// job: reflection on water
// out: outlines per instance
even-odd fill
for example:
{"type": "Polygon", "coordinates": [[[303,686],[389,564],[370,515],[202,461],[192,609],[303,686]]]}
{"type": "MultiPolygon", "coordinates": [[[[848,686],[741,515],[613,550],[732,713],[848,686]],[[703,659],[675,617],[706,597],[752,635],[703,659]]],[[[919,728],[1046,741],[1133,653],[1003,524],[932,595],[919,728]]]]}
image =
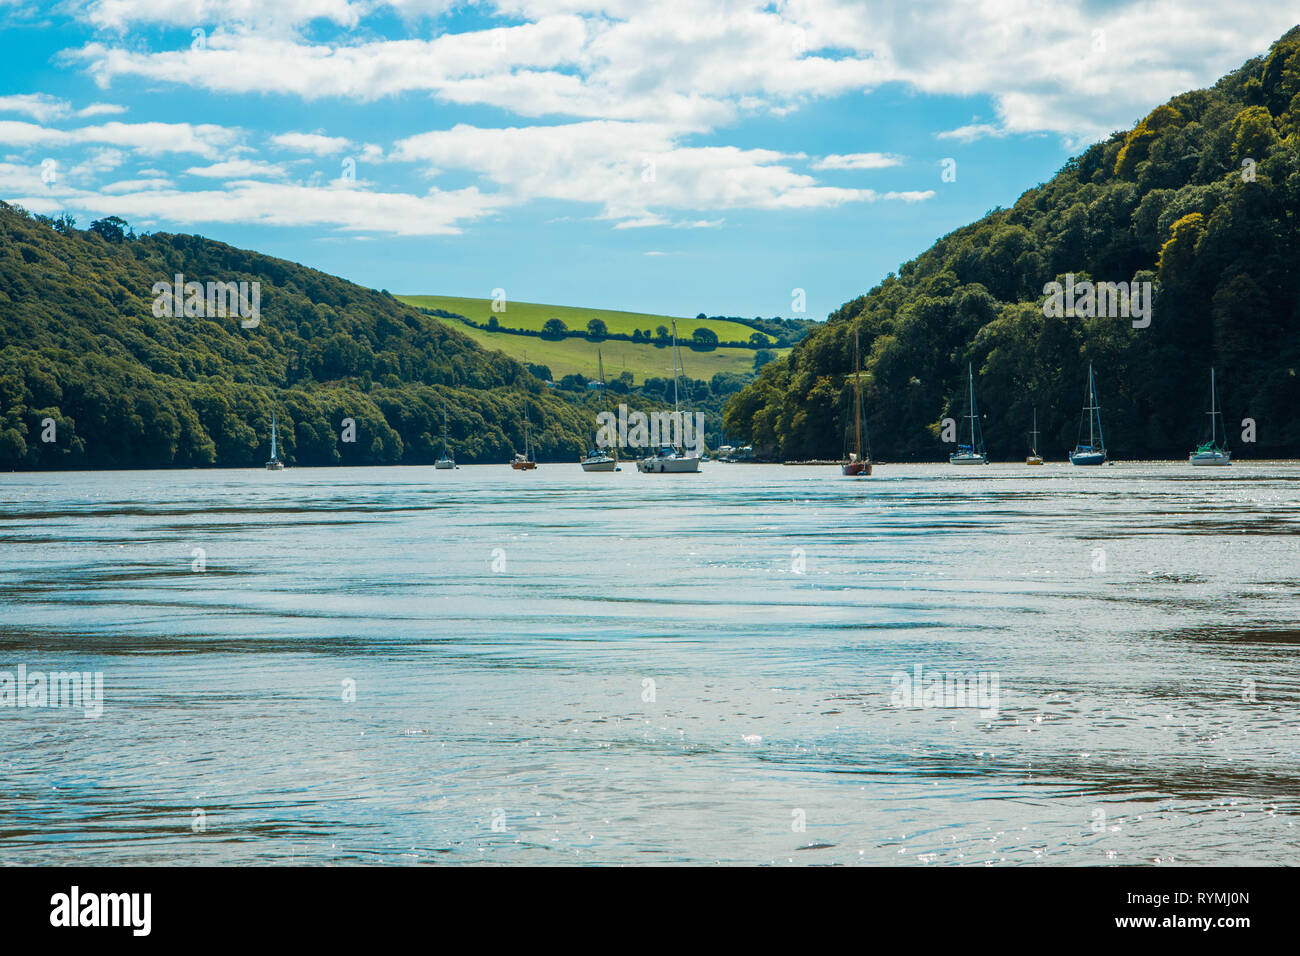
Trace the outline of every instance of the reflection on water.
{"type": "Polygon", "coordinates": [[[881,466],[870,480],[843,480],[835,469],[713,464],[700,475],[585,474],[576,465],[546,465],[529,474],[502,467],[248,470],[0,476],[0,669],[103,671],[106,709],[97,721],[72,710],[0,707],[0,863],[513,863],[674,862],[960,864],[1295,863],[1299,849],[1300,466],[1248,462],[1207,475],[1182,465],[1122,465],[1099,470],[991,466],[972,475],[942,466],[881,466]],[[894,674],[994,672],[1001,696],[994,715],[967,708],[891,707],[894,674]]]}

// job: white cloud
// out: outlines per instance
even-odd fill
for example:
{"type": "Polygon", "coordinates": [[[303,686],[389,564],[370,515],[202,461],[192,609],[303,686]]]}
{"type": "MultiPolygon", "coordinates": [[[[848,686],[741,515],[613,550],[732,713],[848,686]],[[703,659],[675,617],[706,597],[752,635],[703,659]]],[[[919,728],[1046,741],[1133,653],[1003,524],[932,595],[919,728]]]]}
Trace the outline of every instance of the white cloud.
{"type": "Polygon", "coordinates": [[[890,78],[927,94],[992,96],[1001,128],[1010,133],[1056,132],[1077,143],[1103,137],[1113,130],[1126,127],[1174,94],[1208,84],[1262,50],[1294,24],[1294,11],[1282,6],[1258,9],[1250,18],[1215,0],[1148,0],[1100,5],[1079,0],[1001,0],[956,6],[941,0],[922,0],[900,5],[863,3],[852,0],[788,0],[782,10],[807,30],[810,48],[834,47],[877,59],[890,78]]]}
{"type": "Polygon", "coordinates": [[[69,112],[70,106],[66,101],[44,94],[15,94],[0,97],[0,112],[19,113],[32,117],[39,123],[45,123],[64,116],[69,112]]]}
{"type": "Polygon", "coordinates": [[[47,197],[64,194],[67,190],[60,187],[56,172],[56,178],[53,183],[42,180],[42,168],[38,165],[4,162],[0,166],[0,188],[3,188],[6,201],[15,202],[37,212],[44,212],[45,208],[38,205],[42,200],[37,200],[35,205],[32,196],[47,197]],[[20,201],[9,198],[15,195],[27,195],[28,199],[20,201]]]}
{"type": "Polygon", "coordinates": [[[819,170],[867,170],[894,167],[902,164],[902,157],[885,153],[871,152],[854,154],[832,154],[815,161],[811,164],[811,168],[819,170]]]}
{"type": "Polygon", "coordinates": [[[283,148],[299,152],[305,152],[320,156],[333,155],[351,148],[352,144],[350,140],[340,137],[331,137],[318,133],[283,133],[271,137],[271,142],[283,148]]]}
{"type": "Polygon", "coordinates": [[[101,191],[110,194],[117,194],[134,193],[144,190],[152,190],[171,189],[174,184],[168,178],[140,178],[142,179],[125,180],[101,186],[101,191]]]}
{"type": "Polygon", "coordinates": [[[117,168],[126,160],[126,154],[119,149],[108,147],[98,147],[89,150],[84,161],[81,165],[89,171],[105,171],[117,168]]]}
{"type": "Polygon", "coordinates": [[[505,203],[501,197],[483,194],[473,187],[449,191],[432,190],[424,195],[378,192],[339,186],[317,187],[246,180],[227,183],[222,190],[181,191],[159,182],[144,180],[116,184],[120,191],[84,190],[42,183],[39,167],[0,164],[0,192],[33,212],[52,213],[71,208],[97,216],[115,214],[134,221],[163,220],[176,223],[253,223],[280,226],[323,226],[368,233],[380,230],[399,235],[418,236],[458,234],[464,223],[492,214],[505,203]]]}
{"type": "Polygon", "coordinates": [[[324,19],[345,27],[356,26],[363,11],[374,4],[362,3],[351,0],[278,0],[268,3],[263,0],[92,0],[86,7],[86,17],[94,26],[120,30],[136,24],[163,24],[179,26],[193,26],[217,22],[240,22],[264,26],[277,24],[285,27],[304,24],[317,19],[324,19]]]}
{"type": "MultiPolygon", "coordinates": [[[[450,90],[460,83],[488,77],[507,79],[513,70],[543,71],[578,66],[587,38],[587,26],[581,18],[563,15],[528,24],[449,34],[423,39],[309,42],[297,36],[234,28],[213,31],[201,49],[189,47],[151,52],[95,43],[64,53],[66,60],[86,62],[91,75],[104,87],[123,76],[135,76],[227,93],[280,92],[310,100],[337,95],[365,102],[401,92],[450,90]]],[[[539,78],[541,84],[565,79],[555,72],[539,78]]]]}
{"type": "MultiPolygon", "coordinates": [[[[264,0],[90,0],[85,6],[86,19],[95,26],[120,30],[131,25],[150,24],[189,26],[197,24],[235,22],[264,28],[272,26],[287,28],[304,25],[316,21],[325,21],[347,28],[355,27],[367,14],[393,12],[405,18],[429,17],[444,13],[459,5],[457,0],[275,0],[269,3],[264,0]]],[[[576,4],[585,10],[590,5],[576,4]]]]}
{"type": "Polygon", "coordinates": [[[60,148],[96,143],[117,146],[148,154],[187,153],[214,158],[234,148],[237,131],[211,124],[161,123],[154,122],[130,124],[115,122],[66,130],[56,129],[22,121],[0,121],[0,143],[26,147],[60,148]]]}
{"type": "Polygon", "coordinates": [[[113,115],[125,113],[127,111],[126,107],[120,105],[107,103],[93,103],[75,112],[76,117],[87,118],[100,115],[113,115]]]}
{"type": "MultiPolygon", "coordinates": [[[[618,221],[618,228],[677,225],[664,211],[697,210],[812,208],[881,200],[918,201],[929,197],[929,193],[888,193],[819,185],[813,177],[794,171],[784,162],[792,157],[772,150],[679,146],[671,127],[643,123],[590,121],[574,124],[497,129],[459,125],[450,130],[426,132],[397,142],[393,154],[394,159],[426,163],[432,170],[473,169],[518,200],[542,198],[599,204],[599,217],[618,221]]],[[[693,226],[714,226],[717,220],[695,220],[693,226]]]]}
{"type": "Polygon", "coordinates": [[[973,123],[950,130],[940,132],[935,134],[936,139],[950,139],[965,143],[969,143],[982,138],[1000,138],[1009,135],[1009,131],[1004,127],[995,124],[979,123],[973,123]]]}
{"type": "MultiPolygon", "coordinates": [[[[942,142],[1054,132],[1075,145],[1127,126],[1172,94],[1206,84],[1260,51],[1292,24],[1288,10],[1264,6],[1245,17],[1216,0],[992,0],[954,5],[948,0],[656,0],[480,0],[474,12],[498,16],[488,28],[446,33],[431,19],[461,4],[448,0],[93,0],[73,7],[100,29],[94,40],[62,59],[81,64],[102,88],[126,78],[231,96],[269,93],[314,102],[369,103],[410,94],[445,104],[501,110],[518,125],[497,129],[464,125],[405,136],[389,147],[316,132],[283,132],[268,138],[270,148],[302,155],[278,165],[242,155],[241,131],[173,123],[109,124],[64,131],[47,126],[72,111],[66,102],[39,93],[0,97],[0,108],[37,122],[0,121],[0,146],[57,148],[91,143],[143,153],[190,153],[210,162],[187,170],[193,176],[233,181],[230,192],[174,192],[179,213],[195,219],[239,209],[258,223],[282,213],[255,207],[250,197],[284,202],[286,221],[358,229],[362,211],[393,218],[393,231],[416,230],[423,215],[435,233],[535,198],[583,204],[620,229],[716,227],[729,209],[818,209],[845,203],[925,201],[930,190],[878,191],[825,185],[808,172],[863,171],[901,166],[903,157],[888,153],[800,154],[726,145],[725,127],[751,116],[783,117],[821,100],[898,84],[913,93],[991,99],[992,118],[933,134],[942,142]],[[495,192],[457,190],[414,196],[361,182],[324,184],[337,169],[311,173],[306,184],[290,185],[286,171],[307,157],[348,157],[362,163],[409,162],[433,176],[452,171],[495,192]],[[202,45],[153,50],[140,38],[161,35],[150,26],[205,29],[202,45]],[[388,39],[396,13],[409,37],[388,39]],[[327,207],[316,221],[310,203],[327,207]]],[[[143,188],[118,195],[154,209],[168,189],[143,188]]],[[[122,110],[107,104],[93,104],[76,115],[122,110]]],[[[861,123],[873,123],[872,101],[863,99],[861,123]]]]}
{"type": "Polygon", "coordinates": [[[0,97],[0,112],[22,113],[43,124],[71,115],[81,118],[86,118],[101,115],[126,113],[126,107],[108,103],[94,103],[75,111],[67,101],[45,94],[14,94],[0,97]]]}
{"type": "Polygon", "coordinates": [[[235,179],[260,178],[283,179],[287,176],[285,170],[276,164],[258,160],[236,159],[199,167],[191,167],[185,170],[185,174],[204,178],[235,179]]]}
{"type": "Polygon", "coordinates": [[[1134,121],[1170,95],[1208,83],[1262,49],[1294,23],[1286,5],[1261,5],[1247,17],[1219,0],[1158,0],[1100,5],[1082,0],[991,0],[954,6],[950,1],[783,0],[775,5],[758,0],[662,0],[651,5],[618,0],[500,0],[497,11],[529,22],[417,39],[357,39],[351,28],[370,24],[389,11],[417,19],[450,9],[450,0],[163,0],[97,0],[88,10],[93,24],[118,27],[136,23],[216,23],[205,48],[155,51],[97,41],[73,53],[104,86],[125,75],[230,93],[275,92],[311,100],[332,95],[364,102],[405,92],[429,92],[445,102],[499,107],[520,116],[653,121],[684,130],[708,131],[751,112],[787,113],[808,101],[900,83],[924,93],[993,98],[999,127],[1010,133],[1053,132],[1074,138],[1103,136],[1134,121]],[[270,24],[334,23],[336,37],[310,40],[292,30],[266,28],[270,24]]]}
{"type": "MultiPolygon", "coordinates": [[[[101,174],[117,169],[126,161],[126,154],[119,149],[108,147],[89,148],[81,162],[68,167],[65,174],[70,181],[87,184],[93,183],[101,174]]],[[[160,177],[162,173],[148,174],[141,171],[140,176],[160,177]]]]}

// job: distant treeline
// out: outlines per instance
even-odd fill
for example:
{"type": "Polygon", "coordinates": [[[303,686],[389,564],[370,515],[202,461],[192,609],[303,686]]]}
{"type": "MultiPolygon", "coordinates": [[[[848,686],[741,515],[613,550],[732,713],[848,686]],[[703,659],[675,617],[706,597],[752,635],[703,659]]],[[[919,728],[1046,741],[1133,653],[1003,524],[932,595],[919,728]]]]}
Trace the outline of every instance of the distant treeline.
{"type": "MultiPolygon", "coordinates": [[[[752,379],[752,375],[719,371],[708,380],[678,377],[678,397],[680,401],[707,402],[714,398],[724,398],[739,391],[752,379]]],[[[635,386],[632,372],[624,370],[618,376],[607,379],[604,384],[608,391],[617,395],[637,394],[671,403],[673,399],[673,381],[671,377],[647,377],[639,388],[635,386]]],[[[560,389],[568,391],[581,391],[593,386],[594,380],[580,373],[566,375],[557,381],[553,380],[549,366],[543,364],[527,363],[528,371],[543,382],[553,382],[560,389]]]]}
{"type": "MultiPolygon", "coordinates": [[[[461,314],[442,309],[419,307],[424,314],[457,320],[475,329],[554,340],[569,338],[583,338],[593,342],[622,341],[666,347],[672,344],[671,328],[662,323],[651,329],[636,329],[629,333],[611,333],[604,319],[592,318],[583,329],[572,329],[560,318],[549,318],[540,329],[528,329],[502,325],[494,315],[485,322],[479,322],[461,314]]],[[[696,328],[690,337],[679,340],[679,345],[698,351],[710,351],[719,347],[758,349],[784,347],[798,340],[814,322],[808,320],[728,318],[724,320],[745,325],[756,330],[744,340],[720,340],[716,332],[704,327],[696,328]]],[[[701,313],[696,319],[722,319],[718,317],[706,317],[701,313]]]]}
{"type": "MultiPolygon", "coordinates": [[[[570,329],[564,321],[558,318],[547,319],[540,329],[528,329],[501,325],[496,316],[490,316],[486,322],[478,322],[463,315],[440,309],[420,308],[423,313],[457,320],[471,327],[487,331],[534,337],[555,341],[567,338],[583,338],[593,342],[620,341],[651,344],[661,347],[672,345],[671,331],[667,325],[660,325],[654,330],[635,330],[631,333],[610,333],[604,320],[597,318],[590,320],[584,329],[570,329]]],[[[698,351],[710,351],[719,347],[764,348],[770,345],[769,337],[757,331],[746,341],[721,341],[714,330],[701,327],[695,329],[691,338],[679,341],[679,345],[698,351]]]]}
{"type": "MultiPolygon", "coordinates": [[[[676,398],[683,407],[704,412],[706,417],[705,440],[709,448],[722,444],[721,421],[722,408],[727,399],[738,392],[753,378],[752,374],[718,372],[708,380],[683,377],[678,378],[676,398]]],[[[641,399],[643,404],[670,408],[675,400],[672,377],[647,377],[639,387],[634,386],[632,372],[623,371],[605,382],[607,403],[628,402],[630,397],[641,399]]],[[[561,391],[593,394],[592,379],[577,373],[564,376],[553,384],[561,391]]],[[[542,382],[552,382],[551,369],[545,365],[529,363],[527,369],[542,382]]],[[[774,358],[774,353],[766,352],[767,360],[774,358]]]]}
{"type": "Polygon", "coordinates": [[[1185,93],[1158,107],[1131,130],[1116,133],[1070,160],[1051,181],[1025,192],[1010,209],[999,209],[941,239],[870,292],[842,306],[784,357],[768,365],[725,409],[726,433],[752,443],[766,457],[800,460],[837,457],[849,428],[855,343],[860,345],[866,413],[873,452],[887,460],[938,460],[954,449],[941,440],[943,419],[964,414],[968,363],[973,366],[985,440],[994,459],[1024,457],[1036,408],[1042,453],[1058,459],[1078,441],[1089,365],[1094,365],[1108,449],[1118,458],[1181,458],[1209,433],[1210,367],[1216,368],[1230,446],[1238,457],[1300,457],[1300,77],[1300,28],[1295,28],[1261,56],[1207,89],[1185,93]],[[1044,309],[1048,283],[1152,283],[1150,323],[1044,309]]]}
{"type": "MultiPolygon", "coordinates": [[[[81,231],[68,216],[52,220],[0,202],[0,469],[258,466],[268,459],[271,413],[278,416],[282,459],[297,465],[432,463],[441,451],[444,406],[457,459],[464,462],[504,462],[522,448],[525,401],[540,460],[574,461],[590,444],[598,397],[548,388],[516,360],[478,346],[465,335],[402,304],[385,291],[369,290],[310,268],[192,235],[135,235],[126,222],[110,216],[81,231]],[[153,286],[179,275],[187,282],[260,282],[260,323],[248,329],[234,316],[155,317],[153,286]]],[[[629,405],[647,410],[661,407],[654,398],[635,393],[625,398],[629,405]]]]}
{"type": "Polygon", "coordinates": [[[732,316],[707,316],[700,312],[695,318],[733,322],[746,325],[773,337],[773,347],[782,348],[792,346],[802,339],[811,329],[821,324],[815,320],[802,318],[798,319],[777,317],[768,318],[756,317],[752,319],[732,316]]]}

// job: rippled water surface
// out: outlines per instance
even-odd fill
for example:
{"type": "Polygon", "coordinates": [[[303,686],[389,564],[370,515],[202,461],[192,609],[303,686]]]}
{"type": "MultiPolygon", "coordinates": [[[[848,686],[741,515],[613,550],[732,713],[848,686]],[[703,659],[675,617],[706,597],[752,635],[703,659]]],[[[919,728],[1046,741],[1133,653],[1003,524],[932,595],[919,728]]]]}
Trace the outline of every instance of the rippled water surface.
{"type": "Polygon", "coordinates": [[[868,480],[842,479],[834,468],[706,464],[700,475],[583,474],[576,465],[544,465],[531,474],[498,467],[247,470],[0,475],[0,671],[102,671],[105,709],[97,720],[70,709],[0,707],[0,863],[629,863],[926,864],[1300,863],[1300,466],[1256,462],[1199,471],[1183,464],[1017,467],[880,466],[868,480]],[[896,706],[894,676],[979,671],[998,678],[997,710],[896,706]]]}

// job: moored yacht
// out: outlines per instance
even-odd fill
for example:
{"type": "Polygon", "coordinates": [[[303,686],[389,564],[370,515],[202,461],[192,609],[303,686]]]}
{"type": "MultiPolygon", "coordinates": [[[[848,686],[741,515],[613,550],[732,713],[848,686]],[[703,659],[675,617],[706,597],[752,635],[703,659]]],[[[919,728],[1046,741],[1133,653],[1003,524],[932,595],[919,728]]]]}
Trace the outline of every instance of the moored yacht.
{"type": "Polygon", "coordinates": [[[681,449],[671,446],[662,446],[653,454],[637,461],[638,470],[644,473],[684,473],[699,472],[701,457],[688,455],[681,449]]]}
{"type": "Polygon", "coordinates": [[[537,464],[531,444],[530,427],[527,402],[525,400],[524,407],[525,418],[524,423],[525,451],[521,454],[517,453],[511,463],[511,468],[515,470],[536,470],[537,464]]]}
{"type": "Polygon", "coordinates": [[[1036,407],[1034,410],[1034,422],[1032,432],[1031,447],[1031,451],[1026,460],[1026,465],[1042,465],[1044,462],[1037,450],[1037,438],[1039,433],[1036,423],[1036,407]]]}
{"type": "Polygon", "coordinates": [[[1211,368],[1211,408],[1208,413],[1211,419],[1211,434],[1209,442],[1198,445],[1197,449],[1189,455],[1189,463],[1194,466],[1225,466],[1231,464],[1231,453],[1225,446],[1220,444],[1218,436],[1221,429],[1226,443],[1226,428],[1220,429],[1219,425],[1222,421],[1222,412],[1218,408],[1215,378],[1215,370],[1211,368]]]}
{"type": "MultiPolygon", "coordinates": [[[[580,459],[580,465],[585,472],[611,472],[619,470],[616,452],[613,454],[594,445],[580,459]]],[[[603,370],[603,360],[598,349],[598,380],[603,406],[605,394],[605,380],[603,370]]]]}
{"type": "Polygon", "coordinates": [[[958,444],[958,451],[950,455],[950,465],[988,465],[988,460],[979,423],[973,388],[973,368],[968,362],[969,400],[969,411],[966,417],[970,424],[970,444],[958,444]]]}
{"type": "Polygon", "coordinates": [[[862,477],[872,475],[872,466],[869,451],[866,456],[863,455],[860,368],[859,334],[855,331],[854,409],[854,451],[847,452],[841,466],[843,476],[862,477]]]}
{"type": "Polygon", "coordinates": [[[448,414],[446,405],[444,405],[444,417],[443,440],[444,445],[443,454],[439,457],[435,463],[435,468],[441,470],[449,470],[458,468],[449,447],[448,436],[448,414]]]}
{"type": "Polygon", "coordinates": [[[587,472],[612,472],[618,470],[618,460],[600,449],[590,449],[580,460],[581,467],[587,472]]]}
{"type": "Polygon", "coordinates": [[[265,466],[266,470],[283,470],[285,466],[278,458],[277,435],[277,420],[274,412],[273,417],[271,435],[271,456],[265,466]]]}
{"type": "MultiPolygon", "coordinates": [[[[675,446],[662,446],[652,454],[637,461],[638,472],[647,473],[698,473],[701,459],[699,455],[689,454],[684,448],[675,446]]],[[[676,329],[676,324],[674,320],[672,326],[674,366],[673,370],[674,414],[680,422],[678,385],[679,373],[679,360],[676,329]]],[[[696,436],[696,441],[702,441],[703,435],[696,436]]]]}
{"type": "Polygon", "coordinates": [[[1079,443],[1069,456],[1072,465],[1081,466],[1098,466],[1106,463],[1107,457],[1102,429],[1099,404],[1097,400],[1093,367],[1089,364],[1088,399],[1083,412],[1088,416],[1089,438],[1088,444],[1079,443]]]}

